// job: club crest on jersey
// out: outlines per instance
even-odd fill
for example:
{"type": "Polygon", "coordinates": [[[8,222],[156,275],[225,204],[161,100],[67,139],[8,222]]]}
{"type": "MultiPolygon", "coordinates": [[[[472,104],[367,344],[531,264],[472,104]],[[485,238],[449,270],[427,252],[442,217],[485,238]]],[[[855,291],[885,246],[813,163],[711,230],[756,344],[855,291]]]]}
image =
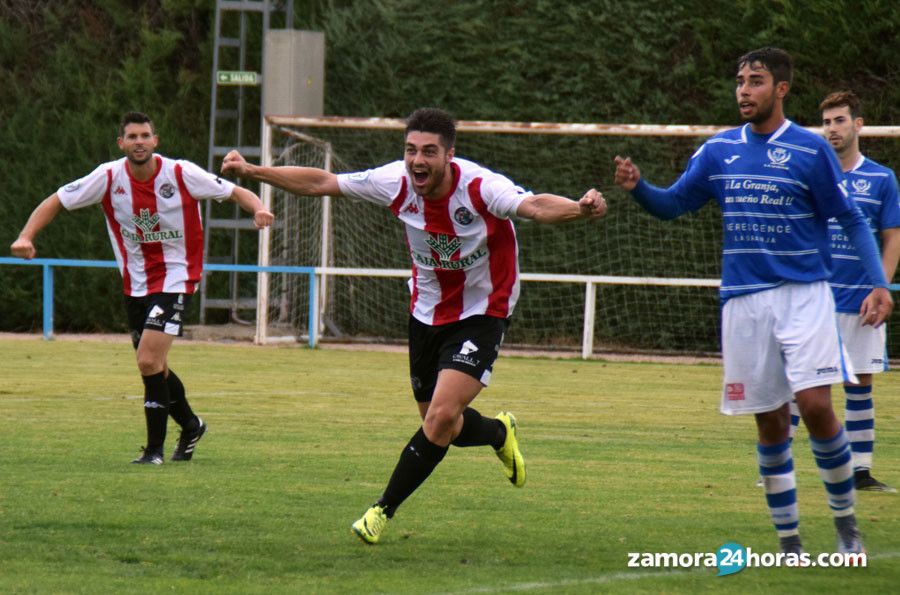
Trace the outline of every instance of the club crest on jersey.
{"type": "Polygon", "coordinates": [[[766,167],[773,167],[781,169],[787,169],[786,163],[791,159],[791,153],[782,147],[778,147],[767,150],[767,154],[770,162],[766,167]]]}
{"type": "Polygon", "coordinates": [[[173,186],[169,183],[165,183],[159,187],[159,191],[160,195],[164,198],[171,198],[175,194],[175,190],[173,186]]]}
{"type": "Polygon", "coordinates": [[[871,183],[867,180],[863,179],[856,179],[852,181],[853,191],[858,194],[868,195],[871,187],[871,183]]]}
{"type": "Polygon", "coordinates": [[[461,240],[457,237],[450,238],[447,234],[437,234],[437,237],[433,234],[429,234],[424,242],[439,255],[441,260],[450,260],[455,253],[459,250],[462,244],[461,240]]]}
{"type": "Polygon", "coordinates": [[[464,207],[459,207],[454,213],[454,217],[455,221],[461,225],[468,225],[474,220],[474,216],[471,211],[464,207]]]}

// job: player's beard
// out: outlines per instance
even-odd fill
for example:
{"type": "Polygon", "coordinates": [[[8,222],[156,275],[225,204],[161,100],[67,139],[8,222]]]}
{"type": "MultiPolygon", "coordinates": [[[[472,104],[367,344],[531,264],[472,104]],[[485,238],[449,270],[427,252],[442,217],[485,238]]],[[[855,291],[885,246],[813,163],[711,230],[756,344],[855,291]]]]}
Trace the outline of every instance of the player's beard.
{"type": "Polygon", "coordinates": [[[848,135],[840,138],[840,143],[836,145],[829,139],[829,143],[837,154],[840,156],[844,155],[854,144],[855,138],[855,134],[856,133],[852,132],[848,135]]]}
{"type": "Polygon", "coordinates": [[[433,195],[442,184],[446,173],[446,168],[437,168],[431,172],[431,182],[430,186],[427,191],[428,195],[433,195]]]}
{"type": "Polygon", "coordinates": [[[142,166],[149,162],[153,155],[153,151],[145,149],[145,157],[142,159],[137,159],[134,155],[134,151],[130,152],[126,155],[129,162],[130,163],[135,166],[142,166]]]}
{"type": "Polygon", "coordinates": [[[758,102],[756,112],[748,117],[743,118],[752,124],[760,124],[767,121],[773,115],[775,104],[775,93],[773,89],[772,94],[766,99],[765,103],[758,102]]]}

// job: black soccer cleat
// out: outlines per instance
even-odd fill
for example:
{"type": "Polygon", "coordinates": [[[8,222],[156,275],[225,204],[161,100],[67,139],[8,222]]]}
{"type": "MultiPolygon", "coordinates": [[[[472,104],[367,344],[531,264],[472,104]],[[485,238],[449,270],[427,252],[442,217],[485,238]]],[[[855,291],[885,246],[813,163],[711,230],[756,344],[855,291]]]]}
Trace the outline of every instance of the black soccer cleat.
{"type": "Polygon", "coordinates": [[[196,446],[207,430],[207,425],[202,419],[198,418],[200,425],[193,431],[182,429],[177,446],[171,457],[171,461],[187,461],[191,460],[196,446]]]}
{"type": "Polygon", "coordinates": [[[855,489],[862,491],[871,491],[891,493],[897,493],[896,489],[875,479],[866,468],[855,472],[854,476],[855,480],[855,489]]]}
{"type": "Polygon", "coordinates": [[[132,464],[157,465],[162,465],[164,461],[164,457],[162,449],[152,449],[143,447],[141,456],[131,461],[132,464]]]}

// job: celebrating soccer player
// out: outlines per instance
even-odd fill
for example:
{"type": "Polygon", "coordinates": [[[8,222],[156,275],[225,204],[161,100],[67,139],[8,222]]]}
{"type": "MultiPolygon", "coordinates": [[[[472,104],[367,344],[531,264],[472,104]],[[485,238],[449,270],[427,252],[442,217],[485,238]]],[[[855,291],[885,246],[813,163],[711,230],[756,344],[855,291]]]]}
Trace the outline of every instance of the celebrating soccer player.
{"type": "Polygon", "coordinates": [[[713,136],[694,153],[681,177],[667,190],[646,183],[630,158],[616,157],[615,181],[652,215],[669,220],[715,199],[722,209],[724,238],[721,287],[724,378],[721,409],[724,414],[754,414],[758,431],[758,460],[768,504],[783,552],[802,553],[794,471],[789,436],[789,403],[794,397],[811,438],[813,454],[825,487],[837,531],[839,552],[862,552],[863,547],[854,512],[855,494],[849,441],[832,408],[830,384],[844,380],[833,296],[828,284],[830,260],[828,218],[837,218],[857,251],[867,284],[873,288],[861,303],[859,323],[879,327],[894,308],[875,242],[863,216],[848,194],[838,160],[824,139],[785,119],[783,104],[791,85],[793,66],[789,54],[777,48],[764,48],[744,54],[737,60],[736,99],[744,125],[713,136]]]}
{"type": "Polygon", "coordinates": [[[374,544],[402,502],[413,493],[443,459],[451,444],[459,447],[492,446],[502,463],[507,477],[517,488],[525,484],[525,462],[518,446],[516,418],[507,411],[488,419],[469,406],[487,383],[520,291],[517,241],[511,217],[550,223],[604,216],[607,206],[601,194],[592,188],[578,202],[550,194],[532,194],[513,184],[510,180],[475,163],[455,157],[456,126],[451,116],[441,109],[418,109],[406,120],[405,159],[363,172],[336,175],[320,169],[303,167],[261,167],[249,164],[234,150],[223,160],[222,171],[267,183],[304,196],[343,195],[364,199],[388,208],[405,225],[408,248],[412,261],[411,299],[409,325],[409,362],[412,390],[423,422],[404,449],[382,496],[351,528],[365,543],[374,544]]]}
{"type": "Polygon", "coordinates": [[[245,210],[253,213],[256,228],[269,226],[274,219],[254,193],[205,171],[191,162],[167,158],[154,153],[159,141],[151,119],[143,113],[129,112],[122,118],[117,143],[125,157],[101,165],[85,177],[63,186],[36,207],[11,249],[13,255],[28,259],[35,257],[34,237],[64,209],[72,210],[100,203],[103,210],[114,254],[123,278],[126,311],[139,370],[145,387],[144,402],[147,439],[142,455],[132,463],[158,465],[163,464],[168,415],[181,426],[181,435],[170,460],[186,461],[191,459],[197,444],[207,430],[207,424],[193,412],[186,398],[184,385],[168,365],[168,353],[175,336],[181,336],[185,309],[200,280],[203,266],[203,234],[198,199],[233,200],[245,210]]]}
{"type": "MultiPolygon", "coordinates": [[[[874,409],[872,395],[872,375],[883,371],[887,368],[885,326],[875,328],[860,319],[860,308],[872,285],[860,263],[858,253],[835,220],[830,225],[833,274],[830,281],[836,304],[841,338],[859,382],[855,384],[845,381],[846,409],[845,424],[852,452],[856,490],[896,492],[897,491],[871,476],[874,439],[874,409]]],[[[847,179],[849,193],[866,218],[877,241],[881,240],[883,269],[888,282],[893,278],[900,258],[900,198],[896,176],[892,170],[862,155],[859,148],[859,133],[863,125],[859,99],[853,92],[831,93],[820,105],[825,137],[837,154],[847,179]]]]}

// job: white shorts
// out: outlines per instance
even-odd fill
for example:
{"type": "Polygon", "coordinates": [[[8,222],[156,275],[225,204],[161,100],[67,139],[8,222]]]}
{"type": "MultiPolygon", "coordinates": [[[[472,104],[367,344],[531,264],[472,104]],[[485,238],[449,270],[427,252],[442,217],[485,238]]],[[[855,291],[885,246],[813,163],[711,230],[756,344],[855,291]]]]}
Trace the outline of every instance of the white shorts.
{"type": "Polygon", "coordinates": [[[888,362],[886,354],[886,325],[882,324],[878,329],[871,326],[862,326],[862,319],[856,314],[838,312],[837,316],[839,332],[850,364],[857,374],[870,374],[882,372],[888,370],[888,362]]]}
{"type": "Polygon", "coordinates": [[[808,388],[839,383],[844,380],[844,365],[836,321],[834,300],[828,283],[823,281],[810,284],[790,283],[771,289],[729,299],[722,310],[722,339],[724,374],[721,412],[727,415],[761,413],[775,410],[792,400],[795,393],[808,388]]]}

